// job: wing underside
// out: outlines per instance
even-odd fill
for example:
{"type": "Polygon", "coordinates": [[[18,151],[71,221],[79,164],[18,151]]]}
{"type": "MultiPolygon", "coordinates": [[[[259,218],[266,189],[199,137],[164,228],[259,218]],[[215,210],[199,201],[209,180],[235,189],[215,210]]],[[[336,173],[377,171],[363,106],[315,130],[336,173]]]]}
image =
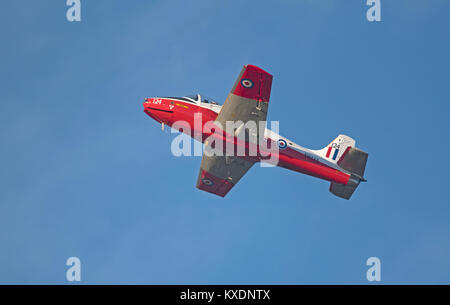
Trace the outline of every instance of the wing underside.
{"type": "Polygon", "coordinates": [[[215,156],[210,157],[203,155],[200,172],[197,181],[197,188],[223,197],[229,192],[252,166],[254,163],[237,157],[215,156]]]}
{"type": "MultiPolygon", "coordinates": [[[[235,122],[240,121],[244,124],[250,121],[254,121],[258,127],[260,121],[266,121],[272,81],[272,75],[261,69],[255,66],[249,65],[245,65],[238,77],[223,106],[216,120],[216,124],[220,122],[220,126],[225,127],[227,121],[231,121],[235,122]]],[[[231,189],[253,165],[254,162],[233,156],[208,156],[204,153],[197,182],[197,188],[224,197],[231,189]]]]}

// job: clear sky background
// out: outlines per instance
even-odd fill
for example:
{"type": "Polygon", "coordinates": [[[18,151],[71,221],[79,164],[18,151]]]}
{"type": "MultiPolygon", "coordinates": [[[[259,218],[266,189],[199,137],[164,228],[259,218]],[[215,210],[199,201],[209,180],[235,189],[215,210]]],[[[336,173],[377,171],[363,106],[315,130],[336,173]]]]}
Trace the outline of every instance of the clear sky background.
{"type": "Polygon", "coordinates": [[[82,0],[82,22],[67,23],[65,1],[42,0],[38,1],[2,1],[0,8],[0,158],[0,283],[66,283],[66,259],[74,255],[82,260],[82,283],[224,283],[288,284],[309,283],[366,283],[367,258],[380,257],[383,283],[450,283],[450,211],[449,188],[450,42],[450,0],[382,0],[382,23],[367,22],[365,1],[323,0],[259,1],[168,1],[82,0]],[[195,189],[201,157],[174,157],[169,148],[174,135],[162,131],[159,125],[143,113],[143,98],[154,96],[180,96],[200,92],[223,102],[244,64],[256,64],[274,75],[268,120],[280,120],[280,133],[300,145],[315,149],[322,148],[340,133],[356,138],[357,146],[369,153],[365,184],[361,184],[349,202],[329,194],[327,182],[279,168],[254,167],[224,199],[195,189]]]}

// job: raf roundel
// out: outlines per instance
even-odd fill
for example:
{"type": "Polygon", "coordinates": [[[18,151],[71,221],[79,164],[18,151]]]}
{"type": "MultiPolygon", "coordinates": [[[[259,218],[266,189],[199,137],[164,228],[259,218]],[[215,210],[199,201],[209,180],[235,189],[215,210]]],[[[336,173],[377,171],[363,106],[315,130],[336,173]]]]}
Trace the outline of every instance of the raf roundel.
{"type": "Polygon", "coordinates": [[[279,139],[278,142],[278,147],[281,149],[285,149],[287,146],[287,142],[285,140],[281,139],[279,139]]]}
{"type": "Polygon", "coordinates": [[[246,88],[252,88],[253,86],[253,82],[251,80],[247,79],[242,79],[241,82],[242,86],[246,88]]]}
{"type": "Polygon", "coordinates": [[[205,186],[211,186],[215,184],[209,179],[205,178],[203,179],[202,180],[203,184],[207,185],[205,186]]]}

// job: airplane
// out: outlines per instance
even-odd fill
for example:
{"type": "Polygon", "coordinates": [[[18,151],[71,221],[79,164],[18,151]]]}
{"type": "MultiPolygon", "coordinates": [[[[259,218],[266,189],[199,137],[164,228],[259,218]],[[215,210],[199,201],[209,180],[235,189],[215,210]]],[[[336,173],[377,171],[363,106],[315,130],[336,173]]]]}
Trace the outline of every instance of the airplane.
{"type": "MultiPolygon", "coordinates": [[[[329,181],[330,185],[329,191],[336,196],[349,200],[361,181],[365,182],[364,175],[368,154],[355,146],[355,140],[348,136],[340,134],[328,145],[322,149],[318,150],[307,149],[280,135],[266,128],[264,130],[263,142],[257,142],[246,133],[244,138],[237,136],[237,129],[232,132],[221,129],[229,121],[265,123],[267,115],[273,76],[259,67],[252,65],[245,65],[239,75],[225,101],[222,105],[211,99],[199,94],[181,97],[160,97],[146,98],[143,105],[146,114],[161,124],[173,127],[175,123],[181,121],[186,122],[191,126],[195,126],[195,117],[201,114],[200,128],[182,128],[178,130],[204,143],[206,148],[214,144],[207,142],[211,137],[232,143],[232,145],[245,147],[245,153],[241,155],[231,154],[219,155],[203,154],[196,187],[201,190],[223,197],[231,190],[255,163],[267,161],[267,156],[275,156],[277,161],[276,165],[291,170],[329,181]],[[256,148],[257,153],[252,155],[248,153],[251,147],[256,148]],[[204,128],[208,122],[212,123],[216,128],[204,128]],[[278,151],[272,150],[268,151],[267,147],[277,147],[278,151]]],[[[262,133],[258,132],[257,138],[262,139],[262,133]]]]}

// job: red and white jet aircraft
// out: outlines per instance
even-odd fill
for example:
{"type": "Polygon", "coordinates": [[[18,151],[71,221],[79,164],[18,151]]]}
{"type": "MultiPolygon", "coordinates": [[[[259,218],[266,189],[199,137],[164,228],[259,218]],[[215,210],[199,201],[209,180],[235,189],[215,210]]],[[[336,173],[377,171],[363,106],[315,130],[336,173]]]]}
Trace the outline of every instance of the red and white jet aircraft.
{"type": "Polygon", "coordinates": [[[230,121],[239,121],[243,123],[253,121],[257,123],[266,121],[272,81],[272,75],[258,67],[251,65],[245,65],[240,73],[223,106],[210,99],[199,95],[179,97],[146,98],[144,104],[144,112],[160,123],[171,126],[178,121],[184,121],[194,128],[180,130],[201,141],[207,146],[210,138],[231,142],[236,146],[244,146],[247,153],[250,147],[256,147],[257,154],[211,156],[203,153],[200,171],[197,182],[197,188],[224,197],[231,189],[255,163],[267,160],[267,155],[276,157],[278,166],[319,178],[330,181],[330,192],[339,197],[349,199],[361,181],[365,181],[364,174],[368,154],[355,147],[355,140],[345,135],[340,135],[322,150],[313,150],[302,147],[268,129],[264,131],[264,145],[246,138],[242,141],[236,134],[217,128],[204,128],[207,122],[223,126],[230,121]],[[201,123],[196,125],[194,118],[201,114],[201,123]],[[278,146],[276,151],[267,151],[267,147],[278,146]]]}

